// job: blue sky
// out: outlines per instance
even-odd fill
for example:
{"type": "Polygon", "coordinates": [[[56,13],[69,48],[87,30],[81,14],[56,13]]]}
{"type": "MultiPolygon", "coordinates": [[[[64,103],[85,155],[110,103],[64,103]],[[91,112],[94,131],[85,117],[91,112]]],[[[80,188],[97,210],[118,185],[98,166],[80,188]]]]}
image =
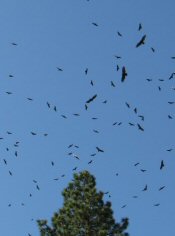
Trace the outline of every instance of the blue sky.
{"type": "Polygon", "coordinates": [[[1,235],[30,235],[40,236],[36,223],[36,219],[50,219],[53,213],[62,206],[63,199],[60,193],[67,185],[72,178],[73,168],[78,166],[77,171],[86,169],[96,176],[98,190],[110,191],[111,199],[106,194],[105,199],[111,201],[115,217],[119,222],[122,217],[129,217],[130,223],[128,231],[131,235],[138,236],[157,235],[161,236],[174,234],[175,210],[174,206],[175,192],[174,188],[175,172],[174,146],[175,119],[174,104],[167,103],[175,101],[173,88],[175,84],[174,79],[169,80],[170,75],[175,71],[175,60],[171,59],[175,54],[174,10],[175,4],[174,0],[162,1],[126,0],[122,1],[110,0],[78,0],[74,1],[68,0],[28,0],[24,1],[20,0],[9,1],[1,0],[0,15],[0,117],[1,126],[0,131],[0,150],[0,183],[1,187],[0,202],[1,235]],[[128,75],[125,81],[121,84],[121,71],[122,65],[126,67],[128,75]],[[90,103],[87,112],[84,107],[86,101],[96,93],[98,97],[90,103]],[[136,44],[145,33],[147,36],[144,45],[136,49],[136,44]],[[89,155],[96,153],[96,146],[104,149],[104,153],[98,153],[93,157],[89,155]],[[80,160],[68,155],[69,151],[79,156],[80,160]],[[164,161],[165,167],[160,171],[160,160],[164,161]],[[78,148],[67,149],[70,144],[78,145],[78,148]],[[144,127],[144,132],[138,130],[137,123],[144,127]],[[139,22],[142,24],[142,30],[138,31],[139,22]],[[146,120],[142,121],[138,115],[143,115],[146,120]],[[147,191],[142,191],[145,185],[149,186],[147,191]],[[128,122],[134,123],[136,126],[129,126],[128,122]],[[151,52],[151,47],[155,48],[155,53],[151,52]],[[93,22],[97,23],[99,27],[93,26],[93,22]],[[166,186],[163,190],[159,191],[161,186],[166,186]],[[112,80],[117,87],[111,86],[112,80]],[[130,104],[130,108],[126,107],[126,102],[130,104]],[[123,123],[114,126],[114,122],[123,123]],[[93,133],[94,128],[100,133],[93,133]],[[92,164],[88,165],[89,160],[93,160],[92,164]],[[118,60],[115,55],[123,57],[118,60]],[[133,110],[137,107],[137,115],[133,110]],[[73,116],[76,112],[81,116],[73,116]],[[118,36],[118,31],[124,36],[118,36]],[[146,79],[153,79],[149,83],[146,79]],[[33,98],[32,102],[26,98],[33,98]],[[33,131],[38,135],[31,135],[33,131]],[[63,70],[58,72],[57,67],[63,70]],[[48,101],[51,107],[46,106],[48,101]],[[37,183],[41,190],[36,188],[37,183]],[[88,73],[84,75],[87,67],[88,73]],[[172,148],[171,152],[165,151],[172,148]],[[52,180],[59,177],[58,181],[52,180]],[[90,84],[92,79],[94,86],[90,84]],[[99,118],[93,121],[93,117],[99,118]],[[138,198],[132,198],[136,194],[138,198]],[[106,105],[102,102],[107,100],[106,105]],[[54,166],[50,165],[53,160],[54,166]],[[141,163],[134,167],[137,162],[141,163]],[[142,173],[141,169],[147,170],[142,173]],[[11,44],[16,42],[17,46],[11,44]],[[120,69],[116,70],[118,64],[120,69]],[[57,108],[56,113],[53,106],[57,108]],[[65,115],[67,119],[61,116],[65,115]],[[161,204],[155,207],[157,203],[161,204]]]}

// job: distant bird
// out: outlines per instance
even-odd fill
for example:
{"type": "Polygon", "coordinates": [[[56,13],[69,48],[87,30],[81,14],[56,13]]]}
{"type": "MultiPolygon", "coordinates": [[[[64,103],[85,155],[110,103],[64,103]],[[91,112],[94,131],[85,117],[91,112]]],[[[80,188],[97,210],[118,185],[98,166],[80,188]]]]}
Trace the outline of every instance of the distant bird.
{"type": "Polygon", "coordinates": [[[57,67],[57,70],[62,72],[64,70],[61,68],[57,67]]]}
{"type": "Polygon", "coordinates": [[[85,74],[86,76],[88,72],[88,68],[86,68],[85,70],[85,74]]]}
{"type": "Polygon", "coordinates": [[[142,191],[147,191],[148,188],[146,184],[144,188],[142,191]]]}
{"type": "Polygon", "coordinates": [[[166,186],[163,186],[159,188],[159,191],[163,190],[165,187],[166,186]]]}
{"type": "Polygon", "coordinates": [[[36,186],[37,190],[40,190],[40,188],[37,184],[36,186]]]}
{"type": "Polygon", "coordinates": [[[142,28],[142,24],[140,22],[139,24],[138,30],[139,32],[142,28]]]}
{"type": "Polygon", "coordinates": [[[18,154],[17,151],[15,151],[15,155],[17,158],[18,154]]]}
{"type": "Polygon", "coordinates": [[[173,105],[171,104],[175,104],[175,102],[173,101],[169,101],[168,104],[173,105]]]}
{"type": "Polygon", "coordinates": [[[145,44],[146,35],[144,35],[136,45],[136,48],[140,47],[140,46],[145,44]]]}
{"type": "Polygon", "coordinates": [[[142,131],[144,131],[144,129],[141,125],[137,123],[138,129],[142,131]]]}
{"type": "Polygon", "coordinates": [[[122,123],[123,122],[120,122],[116,125],[120,126],[122,123]]]}
{"type": "Polygon", "coordinates": [[[158,85],[158,90],[161,91],[161,87],[159,86],[158,85]]]}
{"type": "Polygon", "coordinates": [[[6,159],[3,159],[5,165],[7,165],[7,163],[6,159]]]}
{"type": "Polygon", "coordinates": [[[91,98],[86,101],[86,103],[89,103],[93,101],[97,96],[97,94],[95,94],[95,95],[91,97],[91,98]]]}
{"type": "Polygon", "coordinates": [[[79,146],[78,145],[74,145],[75,148],[79,148],[79,146]]]}
{"type": "Polygon", "coordinates": [[[137,108],[134,108],[134,111],[136,115],[137,113],[137,108]]]}
{"type": "Polygon", "coordinates": [[[123,57],[116,55],[114,55],[116,59],[121,59],[123,57]]]}
{"type": "Polygon", "coordinates": [[[51,165],[54,166],[54,162],[52,161],[51,160],[51,165]]]}
{"type": "Polygon", "coordinates": [[[125,66],[123,66],[122,69],[122,75],[121,82],[125,82],[123,81],[127,78],[125,77],[129,74],[127,74],[125,66]]]}
{"type": "Polygon", "coordinates": [[[93,22],[92,24],[97,27],[98,25],[98,24],[93,22]]]}
{"type": "Polygon", "coordinates": [[[111,81],[111,86],[114,87],[115,87],[115,85],[113,81],[111,81]]]}
{"type": "Polygon", "coordinates": [[[50,103],[48,101],[47,104],[48,108],[50,108],[50,103]]]}
{"type": "Polygon", "coordinates": [[[75,116],[80,116],[80,114],[76,113],[72,114],[75,116]]]}
{"type": "Polygon", "coordinates": [[[100,152],[104,152],[104,150],[100,149],[102,148],[96,147],[97,151],[100,152]]]}
{"type": "Polygon", "coordinates": [[[128,108],[130,108],[130,104],[126,102],[125,103],[128,108]]]}
{"type": "Polygon", "coordinates": [[[98,133],[100,132],[97,130],[93,130],[93,132],[98,133]]]}
{"type": "Polygon", "coordinates": [[[89,156],[95,156],[97,154],[95,153],[94,153],[89,156]]]}
{"type": "Polygon", "coordinates": [[[9,172],[9,173],[12,177],[12,172],[10,171],[9,172]]]}
{"type": "Polygon", "coordinates": [[[168,115],[169,120],[170,119],[172,119],[174,118],[170,115],[168,115]]]}
{"type": "Polygon", "coordinates": [[[162,159],[160,166],[160,170],[162,170],[165,165],[163,160],[162,159]]]}
{"type": "Polygon", "coordinates": [[[35,132],[31,132],[32,135],[36,135],[36,133],[35,132]]]}
{"type": "Polygon", "coordinates": [[[144,116],[142,115],[138,115],[138,117],[140,117],[143,122],[144,120],[144,116]]]}
{"type": "Polygon", "coordinates": [[[31,98],[26,98],[30,101],[33,101],[33,99],[31,98]]]}
{"type": "Polygon", "coordinates": [[[10,95],[13,93],[8,91],[6,92],[9,96],[10,95]]]}
{"type": "Polygon", "coordinates": [[[97,120],[99,118],[95,117],[92,117],[93,120],[97,120]]]}
{"type": "Polygon", "coordinates": [[[37,183],[37,181],[35,180],[32,181],[35,183],[37,183]]]}
{"type": "Polygon", "coordinates": [[[119,65],[117,65],[117,72],[120,68],[119,65]]]}
{"type": "Polygon", "coordinates": [[[169,152],[170,152],[174,149],[171,148],[169,149],[165,150],[169,152]]]}
{"type": "Polygon", "coordinates": [[[140,164],[139,162],[138,162],[133,165],[136,166],[140,164]]]}
{"type": "Polygon", "coordinates": [[[74,145],[72,144],[71,144],[67,147],[70,148],[74,145]]]}
{"type": "Polygon", "coordinates": [[[134,195],[133,198],[138,198],[138,196],[134,195]]]}
{"type": "Polygon", "coordinates": [[[154,204],[154,206],[159,206],[160,204],[161,203],[158,203],[154,204]]]}
{"type": "Polygon", "coordinates": [[[151,48],[152,52],[155,52],[155,50],[152,46],[151,48]]]}
{"type": "Polygon", "coordinates": [[[102,103],[106,104],[107,102],[107,100],[104,100],[102,103]]]}
{"type": "Polygon", "coordinates": [[[62,174],[61,176],[62,178],[65,177],[65,174],[62,174]]]}
{"type": "Polygon", "coordinates": [[[165,80],[163,79],[157,79],[162,82],[165,80]]]}
{"type": "Polygon", "coordinates": [[[122,37],[122,35],[119,31],[117,32],[118,36],[122,37]]]}
{"type": "Polygon", "coordinates": [[[91,81],[90,83],[93,87],[94,84],[92,80],[91,81]]]}
{"type": "Polygon", "coordinates": [[[117,123],[118,122],[115,122],[111,125],[115,126],[117,123]]]}
{"type": "Polygon", "coordinates": [[[65,119],[67,119],[67,116],[63,115],[60,115],[65,119]]]}
{"type": "Polygon", "coordinates": [[[151,79],[145,79],[149,82],[151,82],[153,80],[151,79]]]}
{"type": "Polygon", "coordinates": [[[85,110],[89,109],[88,108],[87,104],[85,104],[85,110]]]}
{"type": "Polygon", "coordinates": [[[75,167],[72,169],[73,171],[77,170],[77,167],[75,167]]]}
{"type": "Polygon", "coordinates": [[[135,126],[135,124],[130,122],[128,124],[131,126],[135,126]]]}
{"type": "Polygon", "coordinates": [[[91,160],[87,163],[90,164],[94,161],[92,160],[91,160]]]}
{"type": "Polygon", "coordinates": [[[54,111],[57,112],[57,108],[58,107],[54,106],[54,111]]]}
{"type": "Polygon", "coordinates": [[[126,204],[121,207],[121,208],[125,208],[127,205],[126,204]]]}
{"type": "Polygon", "coordinates": [[[15,77],[14,76],[10,74],[9,77],[11,78],[15,77]]]}
{"type": "Polygon", "coordinates": [[[11,43],[13,46],[17,46],[18,44],[13,42],[11,43]]]}
{"type": "Polygon", "coordinates": [[[13,134],[11,132],[7,131],[7,134],[10,134],[8,135],[13,134]]]}
{"type": "Polygon", "coordinates": [[[144,169],[139,169],[143,172],[146,172],[148,170],[144,169]]]}

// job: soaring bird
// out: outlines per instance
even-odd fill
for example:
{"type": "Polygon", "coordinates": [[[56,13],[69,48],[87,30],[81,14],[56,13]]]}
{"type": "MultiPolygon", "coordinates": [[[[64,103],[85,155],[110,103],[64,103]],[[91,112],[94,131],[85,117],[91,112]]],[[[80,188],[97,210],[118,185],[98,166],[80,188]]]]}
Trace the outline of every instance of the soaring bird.
{"type": "Polygon", "coordinates": [[[57,70],[62,72],[64,70],[61,68],[57,67],[57,70]]]}
{"type": "Polygon", "coordinates": [[[160,170],[164,168],[162,167],[166,166],[164,165],[164,161],[162,159],[160,166],[160,170]]]}
{"type": "Polygon", "coordinates": [[[166,186],[163,186],[159,188],[159,191],[163,190],[165,187],[166,186]]]}
{"type": "Polygon", "coordinates": [[[92,160],[91,160],[87,163],[90,164],[94,161],[92,160]]]}
{"type": "Polygon", "coordinates": [[[146,35],[144,35],[136,45],[136,49],[137,48],[140,46],[145,44],[146,35]]]}
{"type": "Polygon", "coordinates": [[[104,152],[104,150],[100,149],[102,148],[96,147],[97,151],[100,152],[104,152]]]}
{"type": "Polygon", "coordinates": [[[122,37],[122,35],[119,31],[117,32],[118,36],[122,37]]]}
{"type": "Polygon", "coordinates": [[[97,23],[93,22],[92,24],[97,27],[99,25],[97,23]]]}
{"type": "Polygon", "coordinates": [[[115,87],[115,85],[113,81],[111,81],[111,86],[114,87],[115,87]]]}
{"type": "Polygon", "coordinates": [[[36,135],[36,133],[35,132],[31,132],[32,135],[36,135]]]}
{"type": "Polygon", "coordinates": [[[93,101],[97,96],[97,94],[95,94],[95,95],[91,97],[91,98],[86,101],[86,103],[89,103],[93,101]]]}
{"type": "Polygon", "coordinates": [[[85,74],[86,76],[88,72],[88,68],[86,68],[85,70],[85,74]]]}
{"type": "Polygon", "coordinates": [[[138,129],[142,131],[144,131],[144,129],[141,125],[137,123],[138,129]]]}
{"type": "Polygon", "coordinates": [[[125,103],[128,108],[130,108],[130,104],[126,102],[125,103]]]}
{"type": "Polygon", "coordinates": [[[139,32],[142,28],[142,24],[140,22],[139,24],[138,30],[139,32]]]}
{"type": "Polygon", "coordinates": [[[124,81],[126,78],[127,74],[125,66],[123,66],[122,69],[122,75],[121,82],[125,82],[124,81]]]}
{"type": "Polygon", "coordinates": [[[17,46],[18,44],[13,42],[11,43],[13,46],[17,46]]]}
{"type": "Polygon", "coordinates": [[[146,184],[144,188],[142,191],[147,191],[148,188],[146,184]]]}

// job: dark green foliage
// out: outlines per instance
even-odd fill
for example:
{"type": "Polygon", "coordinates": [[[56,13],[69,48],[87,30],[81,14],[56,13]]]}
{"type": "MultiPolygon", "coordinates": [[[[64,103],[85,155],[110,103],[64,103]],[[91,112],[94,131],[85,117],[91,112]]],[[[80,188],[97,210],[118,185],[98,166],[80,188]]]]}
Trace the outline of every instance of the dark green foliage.
{"type": "Polygon", "coordinates": [[[103,198],[104,192],[97,192],[95,179],[87,170],[78,174],[74,174],[74,179],[63,192],[62,194],[64,198],[64,204],[63,208],[58,211],[52,218],[52,227],[48,226],[46,220],[38,220],[39,229],[40,229],[41,236],[127,236],[128,234],[124,232],[128,225],[128,218],[123,219],[121,223],[116,223],[113,217],[113,212],[111,208],[111,204],[109,201],[104,204],[103,198]]]}

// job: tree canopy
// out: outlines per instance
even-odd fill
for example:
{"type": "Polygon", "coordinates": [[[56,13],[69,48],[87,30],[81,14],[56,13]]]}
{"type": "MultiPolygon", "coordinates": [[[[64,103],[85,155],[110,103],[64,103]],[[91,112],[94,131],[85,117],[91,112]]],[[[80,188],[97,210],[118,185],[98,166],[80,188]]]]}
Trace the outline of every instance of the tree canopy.
{"type": "Polygon", "coordinates": [[[40,231],[41,236],[125,236],[129,235],[125,231],[128,225],[128,219],[126,218],[122,219],[121,223],[116,223],[113,216],[113,212],[111,208],[111,201],[104,202],[103,199],[104,193],[100,191],[97,193],[95,177],[87,171],[83,171],[78,174],[74,174],[74,178],[64,190],[62,194],[64,198],[64,204],[62,208],[52,216],[51,226],[48,225],[47,220],[37,220],[40,231]]]}

